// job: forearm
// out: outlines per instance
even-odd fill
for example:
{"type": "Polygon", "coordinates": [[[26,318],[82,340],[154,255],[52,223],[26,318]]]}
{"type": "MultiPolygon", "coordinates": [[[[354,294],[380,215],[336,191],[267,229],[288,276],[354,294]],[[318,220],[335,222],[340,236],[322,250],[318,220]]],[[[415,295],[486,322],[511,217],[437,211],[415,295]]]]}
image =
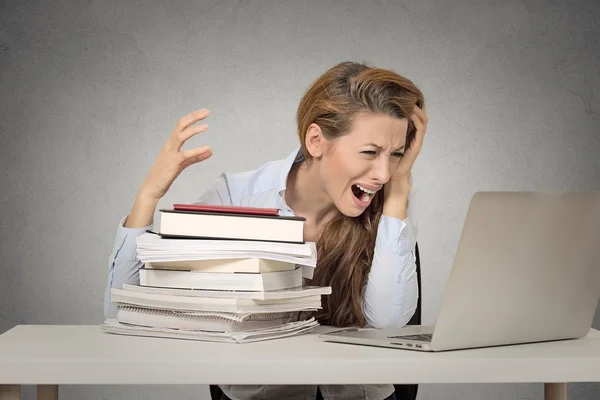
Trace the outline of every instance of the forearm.
{"type": "Polygon", "coordinates": [[[403,220],[407,219],[407,213],[408,193],[404,194],[399,194],[395,196],[390,196],[384,200],[383,215],[403,220]]]}
{"type": "MultiPolygon", "coordinates": [[[[382,328],[394,326],[399,327],[405,326],[415,313],[419,294],[414,258],[412,254],[401,256],[396,255],[395,267],[402,266],[394,271],[392,268],[374,267],[367,283],[362,303],[362,307],[367,323],[376,328],[382,328]]],[[[390,259],[384,256],[387,262],[390,259]]]]}
{"type": "Polygon", "coordinates": [[[380,222],[373,260],[361,300],[362,309],[368,324],[377,328],[382,328],[392,326],[404,326],[410,319],[415,312],[419,295],[416,268],[416,258],[414,250],[415,240],[414,233],[411,226],[404,221],[383,216],[380,222]]]}
{"type": "Polygon", "coordinates": [[[125,223],[124,227],[129,228],[138,228],[147,226],[152,224],[155,211],[158,203],[158,199],[154,199],[139,192],[125,223]]]}
{"type": "Polygon", "coordinates": [[[390,180],[384,187],[384,196],[383,215],[385,215],[396,218],[400,220],[405,220],[407,217],[407,209],[410,190],[410,183],[407,181],[398,181],[390,180]]]}

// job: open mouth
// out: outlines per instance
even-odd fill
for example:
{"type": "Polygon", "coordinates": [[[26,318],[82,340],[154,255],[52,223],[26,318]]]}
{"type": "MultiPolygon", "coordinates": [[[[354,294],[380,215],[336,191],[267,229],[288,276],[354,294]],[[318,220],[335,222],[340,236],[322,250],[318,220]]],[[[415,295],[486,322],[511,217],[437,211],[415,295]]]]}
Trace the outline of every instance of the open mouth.
{"type": "Polygon", "coordinates": [[[354,196],[362,202],[364,203],[368,203],[375,194],[377,191],[370,190],[354,183],[351,187],[352,192],[354,196]]]}

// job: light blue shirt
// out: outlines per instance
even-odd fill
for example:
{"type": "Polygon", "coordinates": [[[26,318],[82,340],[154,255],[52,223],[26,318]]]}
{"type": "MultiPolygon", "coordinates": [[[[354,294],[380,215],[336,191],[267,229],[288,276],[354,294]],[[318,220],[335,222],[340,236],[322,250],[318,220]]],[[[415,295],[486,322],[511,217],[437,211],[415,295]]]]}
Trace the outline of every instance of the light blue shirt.
{"type": "MultiPolygon", "coordinates": [[[[384,215],[380,219],[375,245],[373,261],[366,284],[361,295],[361,304],[367,323],[376,328],[395,326],[400,327],[406,325],[416,310],[418,295],[418,290],[415,259],[415,248],[417,227],[414,221],[413,191],[411,183],[411,193],[409,197],[408,218],[403,220],[384,215]]],[[[256,170],[236,173],[222,173],[210,188],[203,193],[196,203],[275,208],[281,209],[281,215],[294,216],[293,212],[285,203],[283,193],[286,188],[287,178],[293,163],[303,161],[301,150],[296,148],[287,158],[266,163],[256,170]]],[[[123,283],[139,284],[138,270],[143,264],[137,259],[136,238],[147,230],[152,229],[153,225],[140,228],[124,228],[125,217],[118,228],[112,253],[110,257],[108,282],[105,293],[105,318],[116,318],[116,308],[109,302],[110,288],[121,288],[123,283]]]]}
{"type": "MultiPolygon", "coordinates": [[[[368,324],[377,328],[406,325],[416,310],[418,295],[418,290],[415,259],[415,250],[417,227],[414,221],[414,185],[412,180],[406,219],[402,220],[384,215],[380,219],[377,234],[373,260],[366,284],[361,294],[361,306],[368,324]]],[[[284,194],[288,175],[293,164],[303,160],[301,150],[295,149],[286,159],[268,162],[256,170],[238,173],[225,173],[219,176],[212,186],[202,194],[196,203],[275,208],[281,209],[281,215],[294,216],[293,212],[285,203],[284,194]]],[[[136,238],[147,230],[151,229],[152,225],[141,228],[123,228],[126,217],[120,223],[110,258],[108,281],[105,294],[105,318],[116,318],[117,310],[109,301],[111,287],[121,288],[123,283],[139,284],[138,270],[143,264],[137,259],[136,238]]],[[[315,400],[317,385],[219,385],[229,398],[236,400],[270,399],[315,400]]],[[[392,384],[379,385],[318,385],[325,400],[349,399],[380,400],[388,397],[395,390],[392,384]]]]}

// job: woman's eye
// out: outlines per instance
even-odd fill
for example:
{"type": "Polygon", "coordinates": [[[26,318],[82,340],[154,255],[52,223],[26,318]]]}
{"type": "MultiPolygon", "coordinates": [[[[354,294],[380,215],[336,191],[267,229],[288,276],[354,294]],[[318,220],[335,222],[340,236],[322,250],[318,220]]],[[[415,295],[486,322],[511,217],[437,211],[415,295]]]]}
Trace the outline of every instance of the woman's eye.
{"type": "Polygon", "coordinates": [[[376,153],[376,151],[364,151],[361,153],[371,155],[375,155],[376,153]]]}
{"type": "Polygon", "coordinates": [[[400,152],[396,152],[396,153],[391,154],[396,157],[403,157],[404,153],[400,152]]]}

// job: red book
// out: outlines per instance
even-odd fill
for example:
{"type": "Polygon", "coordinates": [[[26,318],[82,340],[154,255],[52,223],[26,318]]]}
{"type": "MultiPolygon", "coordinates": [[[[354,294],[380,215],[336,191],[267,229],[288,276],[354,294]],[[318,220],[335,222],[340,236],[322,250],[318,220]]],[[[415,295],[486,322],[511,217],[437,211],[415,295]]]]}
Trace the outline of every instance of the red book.
{"type": "Polygon", "coordinates": [[[237,206],[219,205],[197,204],[174,204],[173,206],[174,210],[185,211],[210,212],[228,214],[262,215],[271,216],[279,216],[279,209],[275,208],[268,208],[246,207],[237,206]]]}

